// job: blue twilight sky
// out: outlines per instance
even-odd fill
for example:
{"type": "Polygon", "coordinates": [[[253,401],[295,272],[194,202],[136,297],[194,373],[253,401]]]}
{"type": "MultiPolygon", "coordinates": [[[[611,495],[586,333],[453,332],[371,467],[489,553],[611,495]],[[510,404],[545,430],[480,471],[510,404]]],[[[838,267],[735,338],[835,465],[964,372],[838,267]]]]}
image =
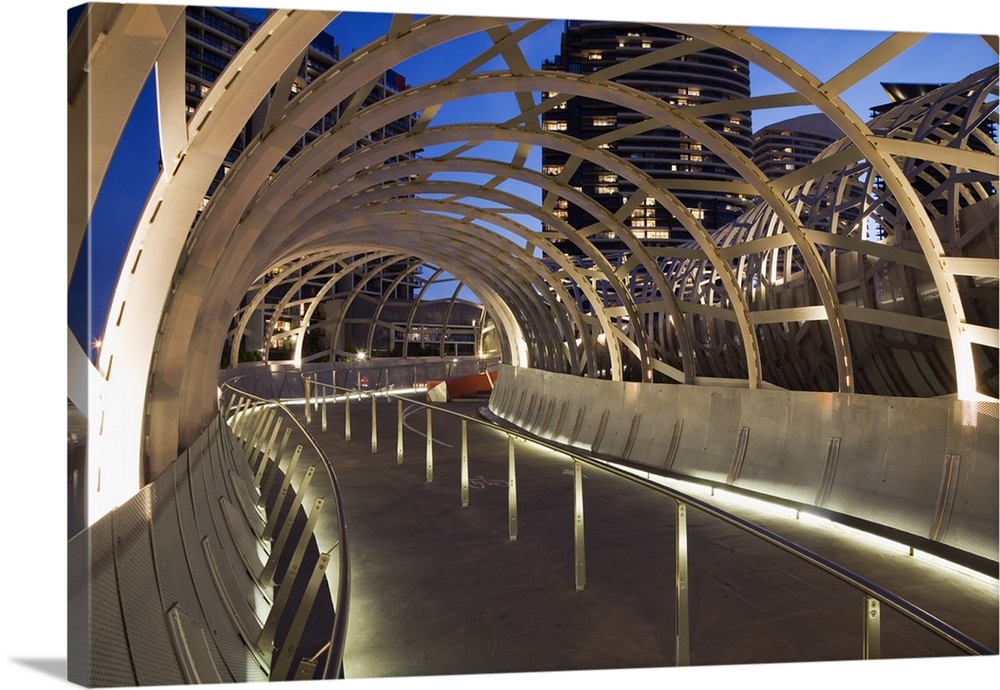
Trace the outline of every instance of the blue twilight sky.
{"type": "MultiPolygon", "coordinates": [[[[89,271],[82,260],[71,285],[68,303],[69,323],[81,344],[100,337],[120,264],[136,220],[158,172],[158,151],[156,135],[156,105],[152,80],[141,95],[112,164],[92,218],[89,249],[89,271]]],[[[891,62],[844,94],[845,102],[865,118],[870,108],[888,101],[880,81],[943,83],[953,81],[997,59],[981,38],[965,33],[931,35],[905,54],[891,62]]],[[[751,33],[776,46],[822,80],[833,76],[884,40],[890,32],[870,29],[778,28],[754,28],[751,33]]],[[[444,77],[489,46],[488,38],[478,33],[425,52],[397,66],[411,86],[444,77]]],[[[328,28],[344,57],[386,33],[392,15],[386,12],[345,11],[328,28]]],[[[434,120],[436,125],[482,119],[485,111],[491,119],[502,119],[518,111],[512,94],[495,94],[446,104],[434,120]]],[[[562,19],[553,21],[521,44],[530,65],[535,68],[558,53],[562,19]]],[[[787,87],[763,70],[751,65],[751,88],[754,96],[788,91],[787,87]]],[[[754,129],[810,110],[806,107],[766,111],[753,112],[754,129]]],[[[484,145],[478,152],[509,159],[511,145],[484,145]]],[[[502,189],[538,200],[538,190],[509,182],[502,189]]],[[[669,20],[651,12],[622,18],[641,20],[669,20]]],[[[529,166],[540,168],[540,153],[536,151],[529,160],[529,166]]],[[[279,5],[313,8],[324,6],[308,2],[279,5]]],[[[505,69],[498,58],[481,69],[505,69]]],[[[245,13],[263,17],[263,10],[243,7],[245,13]]],[[[571,18],[606,18],[595,12],[571,18]]],[[[443,287],[438,295],[450,294],[452,287],[443,287]]],[[[536,227],[537,221],[522,219],[530,227],[536,227]]]]}

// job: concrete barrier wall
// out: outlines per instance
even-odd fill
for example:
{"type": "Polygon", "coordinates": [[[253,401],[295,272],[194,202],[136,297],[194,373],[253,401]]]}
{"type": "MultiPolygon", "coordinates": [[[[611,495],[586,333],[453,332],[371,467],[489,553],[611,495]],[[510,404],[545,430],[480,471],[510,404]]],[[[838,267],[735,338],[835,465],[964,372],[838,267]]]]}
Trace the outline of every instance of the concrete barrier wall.
{"type": "Polygon", "coordinates": [[[993,561],[998,561],[998,403],[717,387],[647,384],[598,380],[502,365],[490,406],[491,412],[537,435],[580,449],[695,478],[713,481],[806,505],[821,507],[945,544],[993,561]]]}

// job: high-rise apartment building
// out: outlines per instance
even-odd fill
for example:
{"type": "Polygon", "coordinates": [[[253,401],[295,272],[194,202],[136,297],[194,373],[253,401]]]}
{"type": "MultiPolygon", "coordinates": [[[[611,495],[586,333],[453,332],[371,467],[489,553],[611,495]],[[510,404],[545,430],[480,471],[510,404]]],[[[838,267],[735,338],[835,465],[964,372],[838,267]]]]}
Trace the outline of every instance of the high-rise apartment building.
{"type": "Polygon", "coordinates": [[[843,137],[841,130],[834,125],[824,113],[814,113],[784,120],[762,128],[753,134],[753,161],[769,179],[776,179],[810,164],[827,146],[843,137]]]}
{"type": "MultiPolygon", "coordinates": [[[[262,22],[266,12],[259,18],[239,10],[210,7],[187,7],[186,12],[186,99],[187,117],[193,115],[197,106],[209,91],[230,60],[262,22]]],[[[340,49],[330,34],[324,32],[319,34],[309,45],[298,67],[298,72],[290,87],[290,98],[340,61],[340,49]]],[[[235,141],[206,196],[210,196],[216,185],[228,171],[250,140],[259,133],[264,121],[262,108],[250,120],[235,141]]],[[[363,107],[405,90],[407,86],[403,75],[388,69],[373,87],[364,102],[363,107]]],[[[295,144],[282,164],[289,158],[335,125],[348,105],[342,102],[325,115],[295,144]]],[[[356,147],[408,131],[415,118],[411,118],[390,123],[357,143],[356,147]]]]}
{"type": "MultiPolygon", "coordinates": [[[[746,196],[719,190],[717,183],[738,180],[742,178],[702,143],[668,126],[642,128],[645,116],[612,103],[577,97],[543,114],[543,127],[585,140],[635,125],[633,132],[602,144],[657,180],[683,179],[690,181],[676,195],[711,232],[737,217],[748,208],[750,201],[746,196]],[[699,181],[706,183],[703,189],[696,188],[699,181]]],[[[709,49],[649,65],[614,78],[615,82],[657,97],[674,106],[690,106],[746,98],[751,94],[748,61],[720,49],[709,49]]],[[[543,65],[543,69],[590,74],[650,52],[683,43],[691,38],[674,31],[653,25],[597,21],[567,21],[562,37],[560,54],[543,65]]],[[[626,222],[635,236],[651,242],[674,244],[692,239],[678,220],[652,199],[641,199],[626,222]]],[[[614,214],[635,191],[635,186],[595,164],[583,162],[569,181],[614,214]]],[[[749,110],[705,116],[702,120],[750,158],[752,123],[749,110]]],[[[594,217],[564,199],[555,203],[555,212],[577,230],[595,224],[594,217]]],[[[562,152],[545,148],[542,155],[543,173],[560,175],[569,157],[562,152]]],[[[616,244],[607,232],[594,237],[597,244],[613,249],[616,244]]]]}
{"type": "MultiPolygon", "coordinates": [[[[186,107],[189,119],[232,58],[266,18],[268,12],[192,6],[186,9],[186,107]]],[[[322,351],[330,348],[329,335],[322,325],[303,328],[299,321],[300,314],[293,309],[274,316],[274,310],[290,288],[296,291],[292,304],[300,304],[324,290],[325,278],[320,277],[302,282],[298,277],[308,273],[312,267],[307,265],[290,272],[277,268],[262,276],[251,292],[264,290],[267,296],[253,316],[252,341],[241,344],[241,350],[259,353],[269,349],[273,358],[285,357],[297,338],[305,338],[304,351],[322,351]]],[[[379,295],[391,286],[397,298],[412,299],[419,282],[401,275],[410,264],[399,261],[387,270],[376,271],[377,279],[365,281],[370,267],[364,265],[338,283],[338,290],[348,291],[357,285],[364,293],[379,295]]],[[[312,41],[302,57],[297,73],[290,86],[289,98],[293,98],[316,78],[340,61],[340,49],[331,35],[323,31],[312,41]]],[[[206,205],[216,188],[249,143],[262,129],[266,115],[263,103],[237,137],[205,195],[206,205]]],[[[277,169],[306,146],[335,126],[346,113],[349,102],[336,105],[295,143],[277,169]]],[[[365,107],[407,89],[405,77],[388,69],[372,87],[361,107],[365,107]]],[[[408,132],[415,121],[414,115],[390,123],[358,140],[353,149],[408,132]]],[[[322,323],[328,316],[321,311],[314,315],[314,321],[322,323]]]]}

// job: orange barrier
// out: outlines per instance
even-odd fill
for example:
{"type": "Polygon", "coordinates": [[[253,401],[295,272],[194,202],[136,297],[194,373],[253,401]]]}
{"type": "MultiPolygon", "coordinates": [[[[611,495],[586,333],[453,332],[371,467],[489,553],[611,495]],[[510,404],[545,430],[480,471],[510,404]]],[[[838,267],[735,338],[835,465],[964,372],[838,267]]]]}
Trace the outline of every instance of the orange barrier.
{"type": "Polygon", "coordinates": [[[446,402],[450,400],[491,392],[497,377],[497,372],[488,372],[473,375],[463,376],[440,380],[429,380],[426,384],[428,402],[446,402]]]}

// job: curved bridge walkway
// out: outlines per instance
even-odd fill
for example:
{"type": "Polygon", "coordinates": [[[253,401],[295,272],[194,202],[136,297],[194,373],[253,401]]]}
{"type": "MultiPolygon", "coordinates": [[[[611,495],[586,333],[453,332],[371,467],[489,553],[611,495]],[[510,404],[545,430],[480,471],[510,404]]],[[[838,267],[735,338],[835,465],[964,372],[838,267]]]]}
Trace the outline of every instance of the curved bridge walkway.
{"type": "MultiPolygon", "coordinates": [[[[434,416],[433,478],[426,480],[426,415],[419,407],[404,407],[404,459],[396,464],[397,402],[378,400],[377,452],[371,451],[371,403],[367,400],[351,403],[352,441],[345,440],[344,403],[327,404],[327,431],[315,412],[308,426],[332,460],[342,486],[352,557],[352,594],[345,661],[346,678],[666,667],[674,665],[674,501],[597,468],[583,467],[584,520],[586,535],[586,587],[577,592],[574,583],[573,462],[528,442],[516,441],[517,539],[511,542],[508,531],[508,445],[505,433],[469,424],[469,506],[461,507],[460,422],[437,412],[434,416]]],[[[861,659],[863,646],[863,595],[828,575],[739,530],[692,510],[688,517],[691,665],[709,665],[861,659]]],[[[905,598],[994,650],[998,648],[998,581],[947,569],[796,519],[719,502],[724,507],[830,559],[905,598]]],[[[961,653],[886,607],[882,607],[882,658],[955,656],[961,653]]],[[[448,402],[447,408],[475,417],[483,400],[448,402]]]]}

